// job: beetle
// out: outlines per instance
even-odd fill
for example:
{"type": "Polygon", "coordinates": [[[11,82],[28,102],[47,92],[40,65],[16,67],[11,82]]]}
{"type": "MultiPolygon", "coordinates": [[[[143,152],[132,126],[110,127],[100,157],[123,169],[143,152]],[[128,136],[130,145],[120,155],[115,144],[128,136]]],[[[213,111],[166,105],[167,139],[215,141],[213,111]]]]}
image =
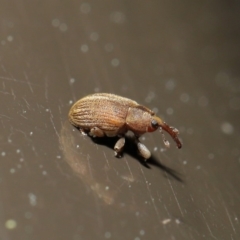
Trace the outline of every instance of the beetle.
{"type": "Polygon", "coordinates": [[[137,103],[137,102],[130,99],[113,94],[107,93],[95,93],[82,98],[75,103],[71,108],[68,115],[70,123],[74,126],[79,129],[82,134],[87,134],[92,137],[105,137],[103,136],[112,137],[119,136],[119,139],[114,146],[115,156],[120,157],[122,153],[125,143],[125,135],[128,131],[132,131],[134,134],[137,147],[141,156],[146,160],[150,158],[151,154],[147,147],[139,141],[139,137],[146,132],[153,132],[159,129],[162,135],[165,146],[170,147],[170,143],[166,140],[162,129],[169,133],[176,143],[177,147],[181,149],[182,145],[178,137],[179,131],[175,128],[168,125],[152,111],[146,107],[137,103]]]}

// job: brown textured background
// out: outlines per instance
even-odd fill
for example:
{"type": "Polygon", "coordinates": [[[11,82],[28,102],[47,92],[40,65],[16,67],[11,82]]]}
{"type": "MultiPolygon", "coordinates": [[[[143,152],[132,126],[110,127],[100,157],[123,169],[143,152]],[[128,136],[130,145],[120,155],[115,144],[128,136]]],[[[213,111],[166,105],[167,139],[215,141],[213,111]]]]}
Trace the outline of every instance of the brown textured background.
{"type": "Polygon", "coordinates": [[[131,1],[75,1],[15,1],[0,0],[0,164],[0,240],[31,240],[54,239],[59,240],[106,239],[123,240],[164,239],[193,240],[204,239],[229,239],[236,240],[240,238],[240,140],[239,136],[240,104],[240,3],[236,1],[131,1]],[[135,152],[134,145],[129,141],[123,159],[115,159],[112,148],[114,142],[107,140],[94,142],[87,137],[82,137],[67,121],[67,114],[73,102],[87,94],[95,92],[110,92],[134,99],[154,110],[167,122],[180,130],[183,148],[179,151],[171,140],[171,149],[165,149],[159,133],[146,134],[142,140],[154,155],[146,166],[135,152]]]}

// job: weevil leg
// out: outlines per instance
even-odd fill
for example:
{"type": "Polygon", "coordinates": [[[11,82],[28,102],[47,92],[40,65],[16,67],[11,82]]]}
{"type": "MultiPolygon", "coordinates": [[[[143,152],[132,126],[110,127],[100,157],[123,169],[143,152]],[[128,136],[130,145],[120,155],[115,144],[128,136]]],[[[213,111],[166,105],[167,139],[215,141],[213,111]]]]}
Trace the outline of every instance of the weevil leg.
{"type": "Polygon", "coordinates": [[[115,155],[116,157],[120,157],[122,156],[122,152],[125,144],[125,137],[121,137],[116,143],[114,147],[115,155]]]}
{"type": "Polygon", "coordinates": [[[84,130],[84,129],[79,128],[80,133],[83,135],[87,135],[87,134],[84,130]]]}
{"type": "Polygon", "coordinates": [[[94,127],[90,129],[89,134],[90,136],[95,137],[103,137],[104,135],[104,133],[101,129],[97,127],[94,127]]]}
{"type": "Polygon", "coordinates": [[[146,160],[150,158],[151,157],[151,153],[144,144],[141,143],[137,137],[136,138],[136,142],[140,155],[146,160]]]}

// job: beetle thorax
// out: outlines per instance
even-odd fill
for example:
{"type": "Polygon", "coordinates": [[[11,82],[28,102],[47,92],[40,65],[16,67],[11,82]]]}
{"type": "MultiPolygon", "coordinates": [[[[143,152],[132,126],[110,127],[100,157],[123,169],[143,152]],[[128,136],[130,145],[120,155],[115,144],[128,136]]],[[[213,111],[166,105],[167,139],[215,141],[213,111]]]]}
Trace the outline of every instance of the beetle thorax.
{"type": "Polygon", "coordinates": [[[152,116],[149,112],[143,110],[138,108],[129,108],[128,113],[126,119],[126,123],[129,130],[138,135],[148,132],[149,127],[150,127],[152,116]]]}

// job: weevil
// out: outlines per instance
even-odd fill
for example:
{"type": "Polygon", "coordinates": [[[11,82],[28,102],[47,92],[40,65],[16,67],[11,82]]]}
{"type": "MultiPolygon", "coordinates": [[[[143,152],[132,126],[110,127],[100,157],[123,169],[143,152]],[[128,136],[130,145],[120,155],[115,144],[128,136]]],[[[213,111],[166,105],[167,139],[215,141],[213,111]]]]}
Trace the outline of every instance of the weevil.
{"type": "Polygon", "coordinates": [[[112,137],[119,136],[119,139],[114,146],[115,156],[120,157],[122,153],[125,143],[125,135],[128,131],[132,131],[134,134],[137,147],[141,156],[146,160],[150,158],[151,154],[147,147],[139,141],[141,135],[147,132],[155,132],[158,128],[162,135],[163,141],[166,147],[170,146],[169,142],[165,138],[163,131],[164,130],[169,133],[176,143],[177,147],[181,149],[182,145],[178,137],[179,131],[175,128],[168,125],[152,111],[146,107],[137,103],[137,102],[130,99],[113,94],[105,93],[95,93],[82,98],[75,103],[71,108],[68,114],[70,123],[80,130],[82,134],[87,134],[92,137],[105,137],[103,136],[112,137]]]}

